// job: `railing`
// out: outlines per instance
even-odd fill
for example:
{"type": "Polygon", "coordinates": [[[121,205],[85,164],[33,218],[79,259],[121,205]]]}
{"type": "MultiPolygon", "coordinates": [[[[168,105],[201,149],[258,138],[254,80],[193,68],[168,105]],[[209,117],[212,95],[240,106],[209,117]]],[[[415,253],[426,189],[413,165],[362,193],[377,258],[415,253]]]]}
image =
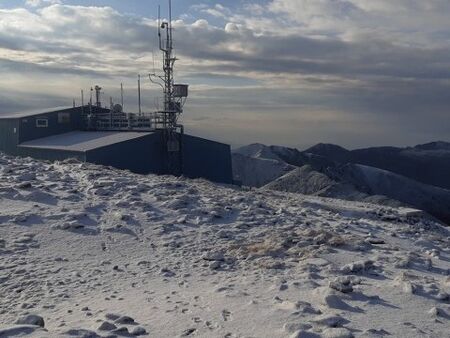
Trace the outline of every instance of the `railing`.
{"type": "Polygon", "coordinates": [[[163,129],[167,129],[171,123],[176,123],[176,118],[173,118],[177,115],[177,111],[160,111],[152,113],[144,113],[140,114],[116,112],[111,111],[110,113],[94,113],[92,116],[86,115],[86,123],[87,129],[102,131],[153,131],[163,129]]]}

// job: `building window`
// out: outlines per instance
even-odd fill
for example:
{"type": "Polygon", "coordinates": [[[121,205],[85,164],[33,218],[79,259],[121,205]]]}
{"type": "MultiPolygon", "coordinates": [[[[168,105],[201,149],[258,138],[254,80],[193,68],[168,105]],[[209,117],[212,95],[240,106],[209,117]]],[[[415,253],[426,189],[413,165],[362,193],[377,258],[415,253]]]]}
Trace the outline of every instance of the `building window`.
{"type": "Polygon", "coordinates": [[[41,128],[47,128],[48,126],[48,119],[36,119],[36,127],[41,128]]]}
{"type": "Polygon", "coordinates": [[[61,124],[66,124],[70,123],[70,113],[58,113],[58,123],[61,124]]]}

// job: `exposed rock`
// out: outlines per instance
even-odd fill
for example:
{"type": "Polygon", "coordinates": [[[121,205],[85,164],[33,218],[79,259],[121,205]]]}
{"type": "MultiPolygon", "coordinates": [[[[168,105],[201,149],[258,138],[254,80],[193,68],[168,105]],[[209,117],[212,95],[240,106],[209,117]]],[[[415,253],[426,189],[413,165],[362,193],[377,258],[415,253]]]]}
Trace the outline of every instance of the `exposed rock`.
{"type": "Polygon", "coordinates": [[[325,338],[354,338],[354,336],[348,329],[344,328],[331,328],[324,330],[322,333],[322,337],[325,338]]]}
{"type": "Polygon", "coordinates": [[[135,336],[139,336],[146,335],[147,333],[147,331],[142,327],[138,327],[140,326],[136,327],[131,331],[131,335],[135,336]]]}
{"type": "Polygon", "coordinates": [[[40,316],[36,315],[26,315],[17,319],[16,324],[28,325],[32,325],[36,326],[45,327],[45,323],[44,319],[40,316]]]}
{"type": "Polygon", "coordinates": [[[349,322],[348,321],[342,317],[338,315],[323,315],[312,320],[312,322],[318,325],[335,328],[340,327],[345,324],[349,322]]]}
{"type": "Polygon", "coordinates": [[[98,330],[103,331],[111,331],[116,329],[117,328],[116,325],[113,324],[109,322],[105,321],[99,326],[98,330]]]}
{"type": "Polygon", "coordinates": [[[115,320],[115,323],[126,325],[135,324],[135,323],[134,319],[128,316],[121,316],[115,320]]]}

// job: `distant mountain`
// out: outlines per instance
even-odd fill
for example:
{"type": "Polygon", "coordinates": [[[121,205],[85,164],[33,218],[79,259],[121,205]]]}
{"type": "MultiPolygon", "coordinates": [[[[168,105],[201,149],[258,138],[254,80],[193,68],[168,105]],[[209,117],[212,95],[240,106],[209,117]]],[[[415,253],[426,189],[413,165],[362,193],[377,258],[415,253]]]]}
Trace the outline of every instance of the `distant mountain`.
{"type": "Polygon", "coordinates": [[[305,166],[298,168],[268,184],[263,189],[267,189],[312,195],[388,205],[394,207],[405,205],[414,207],[423,210],[449,224],[450,224],[450,191],[424,184],[391,172],[376,168],[353,164],[346,164],[328,167],[325,172],[318,172],[310,166],[305,166]]]}
{"type": "Polygon", "coordinates": [[[262,158],[246,156],[238,153],[239,154],[233,154],[233,174],[235,180],[241,182],[243,186],[261,187],[296,168],[280,160],[262,158]]]}
{"type": "Polygon", "coordinates": [[[438,142],[433,142],[421,145],[418,145],[414,147],[415,149],[422,150],[441,151],[450,151],[450,144],[449,142],[437,141],[438,142]]]}
{"type": "Polygon", "coordinates": [[[342,163],[353,163],[366,165],[390,171],[410,178],[423,183],[443,188],[450,189],[450,143],[444,142],[435,142],[421,145],[410,148],[384,147],[377,147],[350,151],[335,145],[328,145],[320,144],[306,150],[302,153],[308,153],[325,157],[330,160],[342,163]]]}
{"type": "Polygon", "coordinates": [[[333,144],[319,144],[303,152],[293,148],[256,144],[238,149],[233,153],[233,163],[235,179],[240,180],[243,185],[290,192],[376,203],[391,206],[407,205],[423,210],[449,224],[450,224],[450,190],[446,188],[450,186],[450,143],[435,142],[408,148],[384,147],[363,149],[351,151],[333,144]]]}
{"type": "Polygon", "coordinates": [[[304,153],[316,154],[331,159],[335,161],[346,163],[351,157],[351,152],[343,147],[331,144],[326,144],[320,143],[306,150],[304,153]]]}
{"type": "Polygon", "coordinates": [[[318,156],[314,154],[302,153],[296,149],[277,146],[267,146],[260,144],[253,144],[234,150],[232,155],[234,179],[245,185],[259,188],[284,175],[288,172],[304,165],[310,165],[317,169],[323,168],[333,164],[333,162],[322,156],[318,156]]]}

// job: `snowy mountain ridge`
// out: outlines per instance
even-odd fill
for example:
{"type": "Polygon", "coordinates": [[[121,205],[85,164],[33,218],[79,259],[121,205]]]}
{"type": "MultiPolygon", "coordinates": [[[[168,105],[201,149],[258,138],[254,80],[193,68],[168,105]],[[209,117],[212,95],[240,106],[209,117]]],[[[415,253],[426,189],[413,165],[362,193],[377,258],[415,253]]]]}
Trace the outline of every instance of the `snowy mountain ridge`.
{"type": "Polygon", "coordinates": [[[436,185],[430,185],[387,169],[385,167],[394,166],[398,163],[416,176],[421,172],[423,177],[432,176],[435,182],[442,182],[445,187],[450,172],[450,152],[435,149],[446,149],[446,144],[441,142],[422,146],[427,150],[418,150],[410,148],[401,151],[397,148],[391,147],[374,148],[351,152],[341,147],[327,144],[320,144],[302,152],[295,149],[269,146],[264,150],[262,145],[258,145],[258,150],[257,154],[251,151],[256,149],[252,146],[240,148],[233,155],[234,177],[241,181],[243,185],[275,190],[360,201],[379,203],[389,206],[397,206],[401,205],[413,207],[425,211],[450,225],[450,190],[436,185]],[[276,171],[260,166],[248,166],[257,158],[259,162],[263,153],[269,153],[281,158],[271,166],[286,169],[276,171]],[[361,152],[366,155],[356,155],[362,158],[369,154],[362,163],[352,160],[352,155],[361,152]],[[443,165],[436,168],[434,161],[443,165]],[[449,171],[445,171],[447,163],[449,167],[449,171]],[[255,177],[264,178],[255,181],[255,177]],[[297,168],[304,168],[304,170],[294,170],[297,168]],[[266,176],[267,171],[272,174],[266,176]],[[363,163],[374,163],[369,165],[363,163]],[[380,167],[376,166],[381,163],[380,167]]]}
{"type": "Polygon", "coordinates": [[[0,155],[0,337],[205,337],[312,338],[349,337],[444,337],[450,330],[450,232],[434,220],[415,210],[281,192],[219,185],[205,181],[161,176],[141,176],[119,170],[71,161],[52,163],[0,155]]]}

